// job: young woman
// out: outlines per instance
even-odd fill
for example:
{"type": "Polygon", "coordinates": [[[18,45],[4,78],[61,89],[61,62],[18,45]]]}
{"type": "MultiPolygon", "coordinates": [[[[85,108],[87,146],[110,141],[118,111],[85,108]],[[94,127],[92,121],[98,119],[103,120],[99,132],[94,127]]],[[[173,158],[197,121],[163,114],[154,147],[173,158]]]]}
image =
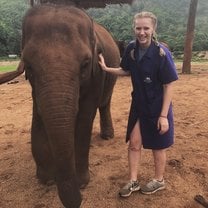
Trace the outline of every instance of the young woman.
{"type": "Polygon", "coordinates": [[[126,140],[129,144],[128,151],[129,173],[129,181],[119,192],[120,196],[125,197],[130,196],[132,192],[140,190],[145,194],[151,194],[157,191],[165,188],[164,174],[166,163],[166,150],[174,143],[174,132],[172,106],[171,102],[173,91],[173,82],[178,79],[176,69],[170,51],[156,40],[155,36],[157,25],[157,18],[152,12],[142,12],[135,15],[133,21],[133,28],[135,36],[135,40],[131,42],[127,47],[121,61],[120,67],[116,68],[111,68],[106,66],[103,56],[100,53],[100,64],[103,70],[118,75],[130,75],[131,77],[133,87],[131,108],[130,110],[127,131],[126,140]],[[138,168],[140,160],[142,147],[146,149],[151,149],[153,154],[155,173],[152,180],[143,187],[140,187],[137,177],[138,177],[138,168]]]}

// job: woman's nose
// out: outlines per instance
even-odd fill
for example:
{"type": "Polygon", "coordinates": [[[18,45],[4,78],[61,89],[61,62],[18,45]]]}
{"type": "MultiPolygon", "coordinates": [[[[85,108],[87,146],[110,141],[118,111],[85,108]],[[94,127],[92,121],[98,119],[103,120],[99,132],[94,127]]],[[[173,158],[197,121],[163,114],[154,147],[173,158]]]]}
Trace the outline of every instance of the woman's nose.
{"type": "Polygon", "coordinates": [[[140,32],[140,34],[144,34],[145,33],[143,29],[141,29],[140,32]]]}

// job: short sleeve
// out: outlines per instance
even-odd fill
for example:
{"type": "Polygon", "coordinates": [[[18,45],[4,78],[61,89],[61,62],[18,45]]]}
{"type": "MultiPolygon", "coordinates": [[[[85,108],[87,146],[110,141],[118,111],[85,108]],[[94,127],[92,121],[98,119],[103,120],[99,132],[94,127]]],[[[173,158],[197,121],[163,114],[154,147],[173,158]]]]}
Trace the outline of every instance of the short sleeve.
{"type": "Polygon", "coordinates": [[[130,59],[129,61],[130,57],[130,53],[132,49],[133,49],[135,45],[135,41],[133,41],[129,43],[125,50],[121,60],[120,66],[123,70],[128,71],[130,70],[130,59]]]}
{"type": "Polygon", "coordinates": [[[160,79],[163,84],[167,84],[171,82],[176,81],[178,78],[176,67],[174,62],[172,56],[171,52],[167,49],[165,47],[165,49],[163,48],[165,52],[165,55],[161,56],[161,62],[159,71],[159,75],[160,79]]]}

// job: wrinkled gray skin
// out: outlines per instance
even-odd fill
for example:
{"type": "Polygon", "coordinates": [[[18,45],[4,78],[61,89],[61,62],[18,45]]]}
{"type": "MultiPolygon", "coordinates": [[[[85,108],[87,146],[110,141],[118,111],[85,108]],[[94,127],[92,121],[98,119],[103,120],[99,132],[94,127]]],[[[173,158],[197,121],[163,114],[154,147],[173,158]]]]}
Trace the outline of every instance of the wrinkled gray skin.
{"type": "Polygon", "coordinates": [[[105,138],[109,138],[113,137],[113,129],[110,112],[110,105],[111,97],[116,77],[101,70],[98,63],[98,53],[102,52],[105,58],[107,65],[114,67],[119,66],[119,51],[114,41],[108,32],[104,28],[93,22],[85,12],[80,9],[68,6],[43,5],[29,10],[24,19],[23,24],[23,46],[22,57],[25,67],[26,75],[32,87],[33,107],[33,112],[31,136],[32,144],[32,152],[37,168],[37,177],[43,183],[47,183],[51,180],[55,180],[58,188],[58,194],[64,206],[68,208],[76,208],[80,206],[81,202],[80,187],[84,187],[89,181],[89,150],[93,121],[95,117],[97,108],[99,108],[101,120],[101,136],[105,138]]]}

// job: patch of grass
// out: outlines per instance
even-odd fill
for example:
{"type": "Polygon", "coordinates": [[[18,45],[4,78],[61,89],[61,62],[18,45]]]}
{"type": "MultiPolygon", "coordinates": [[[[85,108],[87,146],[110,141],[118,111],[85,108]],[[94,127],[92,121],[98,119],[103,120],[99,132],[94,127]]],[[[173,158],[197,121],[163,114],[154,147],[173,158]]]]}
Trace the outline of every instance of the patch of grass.
{"type": "Polygon", "coordinates": [[[6,72],[15,70],[17,67],[17,65],[7,65],[5,66],[0,66],[0,72],[6,72]]]}

